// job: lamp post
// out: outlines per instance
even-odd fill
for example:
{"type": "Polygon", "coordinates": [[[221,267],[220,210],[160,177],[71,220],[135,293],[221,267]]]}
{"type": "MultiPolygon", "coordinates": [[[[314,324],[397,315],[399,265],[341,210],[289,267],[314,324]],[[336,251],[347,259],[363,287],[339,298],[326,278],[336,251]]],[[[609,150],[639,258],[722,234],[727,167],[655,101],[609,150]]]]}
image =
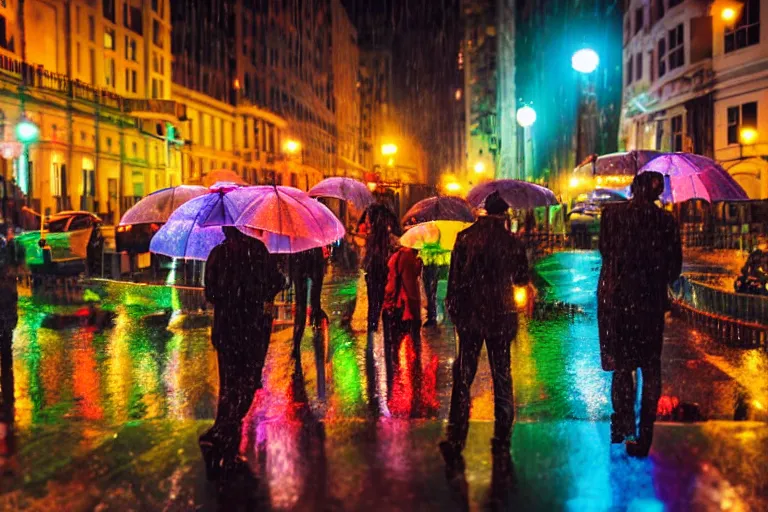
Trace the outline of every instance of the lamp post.
{"type": "Polygon", "coordinates": [[[16,138],[22,145],[22,152],[19,164],[19,186],[27,196],[28,202],[31,198],[29,197],[30,191],[29,158],[29,145],[37,141],[39,137],[39,127],[24,114],[23,114],[16,125],[15,130],[16,138]]]}
{"type": "Polygon", "coordinates": [[[739,137],[739,146],[740,154],[739,158],[742,159],[744,158],[743,153],[743,146],[754,146],[756,143],[759,135],[756,129],[751,127],[745,127],[740,130],[739,137]]]}
{"type": "Polygon", "coordinates": [[[533,140],[531,136],[531,128],[537,118],[535,110],[530,105],[525,105],[517,110],[515,115],[518,125],[523,128],[523,148],[524,174],[523,178],[527,179],[533,175],[533,140]]]}
{"type": "MultiPolygon", "coordinates": [[[[589,48],[584,48],[575,52],[572,56],[571,61],[572,67],[580,76],[585,82],[589,76],[596,70],[599,65],[600,60],[598,54],[593,50],[589,48]]],[[[586,110],[586,89],[580,80],[578,92],[577,120],[575,146],[575,162],[579,162],[583,160],[581,140],[583,110],[586,110]]]]}

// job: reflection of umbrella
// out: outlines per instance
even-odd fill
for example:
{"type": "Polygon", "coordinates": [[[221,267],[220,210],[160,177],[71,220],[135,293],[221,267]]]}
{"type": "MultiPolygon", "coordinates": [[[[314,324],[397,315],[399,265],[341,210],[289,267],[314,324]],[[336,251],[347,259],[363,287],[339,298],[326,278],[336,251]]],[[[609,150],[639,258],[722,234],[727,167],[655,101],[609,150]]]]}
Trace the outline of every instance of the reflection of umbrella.
{"type": "Polygon", "coordinates": [[[483,206],[486,198],[494,192],[498,191],[502,198],[509,204],[510,208],[519,210],[552,205],[557,204],[557,200],[552,191],[544,187],[528,182],[509,179],[501,179],[480,184],[476,186],[469,192],[467,199],[470,204],[477,207],[483,206]]]}
{"type": "Polygon", "coordinates": [[[741,186],[715,161],[703,156],[686,153],[673,153],[660,156],[647,163],[639,172],[655,171],[665,175],[665,190],[661,200],[666,203],[679,203],[694,199],[701,199],[709,202],[741,200],[747,200],[748,196],[741,186]]]}
{"type": "Polygon", "coordinates": [[[271,253],[294,253],[331,244],[342,238],[345,233],[344,227],[329,209],[300,190],[292,187],[276,186],[272,187],[257,187],[267,189],[258,195],[245,209],[236,222],[238,229],[247,235],[260,239],[271,253]]]}
{"type": "Polygon", "coordinates": [[[633,151],[614,153],[599,156],[592,160],[579,166],[574,171],[574,175],[583,177],[619,175],[633,176],[646,164],[664,153],[648,150],[635,150],[633,151]]]}
{"type": "Polygon", "coordinates": [[[147,196],[139,201],[124,214],[119,225],[126,225],[152,223],[156,223],[160,224],[165,223],[174,211],[180,206],[192,199],[207,193],[209,189],[199,186],[194,186],[183,185],[164,189],[155,192],[147,196]]]}
{"type": "Polygon", "coordinates": [[[400,243],[404,246],[416,249],[434,249],[448,251],[453,250],[458,233],[468,227],[470,223],[466,222],[442,220],[438,221],[427,222],[416,225],[407,230],[404,235],[400,238],[400,243]]]}
{"type": "Polygon", "coordinates": [[[271,187],[246,187],[238,189],[221,188],[211,193],[194,199],[184,204],[172,214],[165,225],[155,234],[150,243],[150,251],[155,253],[177,258],[206,260],[212,249],[225,240],[221,226],[232,226],[242,212],[258,195],[271,187]]]}
{"type": "Polygon", "coordinates": [[[471,205],[461,198],[453,196],[439,196],[425,199],[414,204],[402,218],[403,226],[412,225],[426,222],[442,220],[450,221],[473,222],[474,218],[471,205]]]}
{"type": "Polygon", "coordinates": [[[203,182],[206,187],[209,187],[218,182],[223,182],[232,183],[238,185],[249,185],[240,175],[233,171],[228,169],[218,169],[212,171],[205,175],[203,182]]]}
{"type": "Polygon", "coordinates": [[[332,177],[323,180],[309,190],[309,195],[313,197],[329,197],[339,199],[351,203],[357,210],[361,211],[374,202],[373,196],[366,186],[366,185],[352,178],[338,177],[332,177]]]}

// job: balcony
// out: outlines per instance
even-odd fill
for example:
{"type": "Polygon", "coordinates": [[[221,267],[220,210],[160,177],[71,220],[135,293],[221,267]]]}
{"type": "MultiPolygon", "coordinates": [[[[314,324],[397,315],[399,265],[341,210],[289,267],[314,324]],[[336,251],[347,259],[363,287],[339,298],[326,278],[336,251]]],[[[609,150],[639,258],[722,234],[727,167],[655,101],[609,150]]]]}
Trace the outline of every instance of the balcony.
{"type": "Polygon", "coordinates": [[[186,105],[177,102],[173,100],[157,99],[143,99],[123,98],[123,111],[137,117],[145,119],[164,120],[168,122],[175,123],[180,119],[186,118],[186,105]]]}

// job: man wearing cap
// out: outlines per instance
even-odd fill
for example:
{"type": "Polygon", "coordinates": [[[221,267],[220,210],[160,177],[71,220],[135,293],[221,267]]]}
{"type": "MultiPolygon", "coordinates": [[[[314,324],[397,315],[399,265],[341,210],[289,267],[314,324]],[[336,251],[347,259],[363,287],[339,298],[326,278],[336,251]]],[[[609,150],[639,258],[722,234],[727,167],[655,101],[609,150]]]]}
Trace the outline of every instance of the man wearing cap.
{"type": "Polygon", "coordinates": [[[506,224],[508,205],[496,191],[485,200],[487,215],[478,219],[473,225],[459,233],[452,255],[446,300],[447,309],[457,329],[459,341],[458,355],[453,366],[453,385],[447,437],[439,446],[449,469],[463,470],[463,459],[461,455],[467,437],[470,406],[470,388],[476,373],[481,347],[486,344],[493,381],[495,412],[495,428],[492,443],[493,454],[509,458],[510,442],[514,416],[514,406],[510,365],[510,346],[517,333],[518,318],[514,301],[513,285],[526,285],[529,281],[529,268],[524,245],[509,231],[506,224]]]}
{"type": "Polygon", "coordinates": [[[664,176],[655,172],[647,172],[637,175],[632,185],[632,199],[625,203],[606,206],[602,214],[599,247],[603,260],[598,289],[598,319],[602,369],[612,372],[612,394],[611,443],[625,443],[628,454],[642,457],[648,455],[651,445],[658,402],[661,394],[661,358],[665,313],[669,309],[668,288],[680,275],[682,266],[682,251],[678,225],[673,216],[655,204],[664,190],[664,176]],[[642,377],[642,392],[639,437],[636,432],[635,415],[635,381],[632,374],[639,369],[642,377]]]}

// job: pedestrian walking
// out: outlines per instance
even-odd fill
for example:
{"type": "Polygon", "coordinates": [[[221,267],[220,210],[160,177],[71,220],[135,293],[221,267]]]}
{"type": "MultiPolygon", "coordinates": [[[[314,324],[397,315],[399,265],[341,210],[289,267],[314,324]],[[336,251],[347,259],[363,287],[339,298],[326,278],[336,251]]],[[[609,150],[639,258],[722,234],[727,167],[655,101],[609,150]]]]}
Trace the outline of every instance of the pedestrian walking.
{"type": "Polygon", "coordinates": [[[679,229],[674,217],[655,204],[664,190],[664,176],[653,171],[638,174],[632,185],[632,198],[629,202],[605,206],[602,216],[599,245],[603,261],[598,289],[598,316],[602,369],[613,372],[612,393],[611,443],[625,442],[629,455],[646,456],[650,450],[658,403],[661,393],[661,360],[665,312],[669,309],[668,288],[680,275],[682,266],[682,253],[679,229]],[[633,375],[639,368],[642,379],[642,392],[639,435],[636,430],[634,405],[636,393],[633,375]]]}
{"type": "Polygon", "coordinates": [[[427,305],[427,313],[425,327],[433,327],[437,325],[437,294],[440,277],[446,273],[448,257],[450,253],[439,248],[425,247],[421,250],[420,255],[424,264],[422,274],[423,283],[427,305]]]}
{"type": "Polygon", "coordinates": [[[272,327],[274,297],[285,286],[285,279],[279,271],[275,257],[271,256],[262,242],[244,235],[233,227],[224,227],[225,241],[213,249],[207,260],[205,275],[205,293],[207,300],[214,305],[214,317],[212,333],[212,343],[217,352],[219,376],[219,396],[216,417],[213,427],[199,438],[209,479],[223,478],[246,467],[239,455],[241,424],[249,409],[256,390],[261,387],[261,379],[272,327]]]}
{"type": "Polygon", "coordinates": [[[311,310],[310,323],[315,328],[321,327],[323,321],[329,319],[321,306],[321,296],[324,276],[326,269],[326,259],[323,248],[316,248],[289,255],[288,260],[288,273],[294,288],[294,302],[295,306],[293,348],[293,355],[295,359],[300,360],[300,347],[307,321],[307,309],[308,299],[311,310]]]}
{"type": "Polygon", "coordinates": [[[458,355],[453,366],[453,386],[446,440],[440,443],[440,449],[450,470],[463,470],[463,458],[461,454],[467,437],[470,407],[470,388],[476,373],[479,354],[485,342],[493,379],[495,424],[492,448],[494,455],[509,452],[514,415],[514,408],[510,362],[510,346],[517,333],[518,318],[514,301],[513,285],[526,285],[529,281],[529,270],[524,245],[507,229],[506,221],[507,203],[495,192],[486,198],[485,207],[487,215],[459,234],[452,253],[446,304],[457,330],[459,339],[458,355]]]}
{"type": "Polygon", "coordinates": [[[407,247],[402,247],[390,257],[388,264],[388,277],[385,289],[385,294],[382,317],[383,321],[385,357],[388,391],[390,396],[397,368],[398,356],[403,338],[407,335],[411,336],[417,355],[420,354],[421,332],[421,293],[419,279],[422,269],[422,262],[418,255],[418,251],[407,247]]]}
{"type": "MultiPolygon", "coordinates": [[[[15,452],[14,418],[15,409],[12,340],[18,317],[18,298],[16,272],[16,263],[12,243],[0,236],[0,474],[9,471],[9,463],[15,452]]],[[[12,233],[12,227],[7,232],[12,233]]]]}
{"type": "Polygon", "coordinates": [[[402,234],[398,219],[389,207],[383,203],[377,203],[367,208],[360,220],[358,230],[364,232],[366,240],[363,262],[368,299],[367,329],[369,337],[378,329],[383,303],[388,270],[388,259],[394,251],[393,237],[398,237],[402,234]]]}

